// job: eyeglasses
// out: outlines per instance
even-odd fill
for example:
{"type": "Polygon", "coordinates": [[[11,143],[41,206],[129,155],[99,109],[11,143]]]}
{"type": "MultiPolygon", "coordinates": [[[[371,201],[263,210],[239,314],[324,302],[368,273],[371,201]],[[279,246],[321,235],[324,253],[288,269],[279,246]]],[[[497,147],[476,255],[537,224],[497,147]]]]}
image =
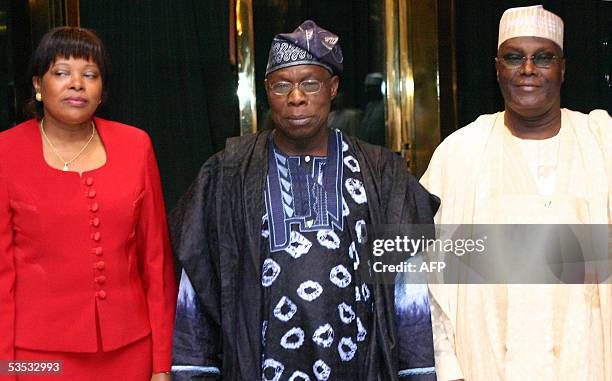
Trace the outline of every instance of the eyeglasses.
{"type": "Polygon", "coordinates": [[[284,81],[280,81],[269,85],[269,87],[274,94],[280,96],[285,96],[289,94],[294,90],[296,86],[304,93],[309,95],[318,93],[321,89],[322,85],[324,81],[313,80],[311,79],[309,80],[305,80],[299,83],[293,83],[284,81]]]}
{"type": "Polygon", "coordinates": [[[510,53],[512,54],[507,54],[501,57],[496,57],[496,60],[501,60],[502,64],[506,67],[512,69],[518,68],[525,64],[528,60],[532,61],[536,67],[541,68],[548,68],[552,66],[557,60],[563,58],[547,53],[539,53],[535,55],[528,57],[518,54],[514,54],[510,53]]]}

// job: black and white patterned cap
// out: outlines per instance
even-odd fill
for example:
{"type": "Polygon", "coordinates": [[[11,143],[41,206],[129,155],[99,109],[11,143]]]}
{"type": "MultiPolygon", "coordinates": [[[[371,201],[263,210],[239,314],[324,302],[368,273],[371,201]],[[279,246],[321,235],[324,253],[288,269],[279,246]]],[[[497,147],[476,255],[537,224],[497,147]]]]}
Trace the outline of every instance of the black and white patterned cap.
{"type": "Polygon", "coordinates": [[[326,69],[336,75],[341,73],[343,69],[343,58],[338,36],[320,27],[313,21],[307,20],[291,33],[278,34],[273,39],[266,70],[266,76],[272,72],[287,67],[299,65],[317,65],[326,69]]]}

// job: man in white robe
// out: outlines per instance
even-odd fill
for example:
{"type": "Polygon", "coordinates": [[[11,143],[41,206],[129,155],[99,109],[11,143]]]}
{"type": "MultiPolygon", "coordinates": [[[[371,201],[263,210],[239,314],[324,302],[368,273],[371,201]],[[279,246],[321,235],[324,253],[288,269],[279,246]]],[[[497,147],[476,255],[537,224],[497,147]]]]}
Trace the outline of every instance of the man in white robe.
{"type": "MultiPolygon", "coordinates": [[[[449,136],[436,150],[421,182],[430,192],[439,196],[443,202],[436,216],[436,222],[442,224],[498,224],[502,223],[543,224],[612,224],[612,119],[604,110],[594,110],[589,115],[560,108],[560,90],[565,72],[563,53],[563,22],[559,17],[539,6],[508,9],[503,15],[500,24],[496,67],[498,82],[505,101],[505,111],[483,116],[449,136]]],[[[612,381],[612,290],[609,284],[547,285],[430,285],[437,380],[495,381],[528,380],[547,381],[567,380],[612,381]]]]}

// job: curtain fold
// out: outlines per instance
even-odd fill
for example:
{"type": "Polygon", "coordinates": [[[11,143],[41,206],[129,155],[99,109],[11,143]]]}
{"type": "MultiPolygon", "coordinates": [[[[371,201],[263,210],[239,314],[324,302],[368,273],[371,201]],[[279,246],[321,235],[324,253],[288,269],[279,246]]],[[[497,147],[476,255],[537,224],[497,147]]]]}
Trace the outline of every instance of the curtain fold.
{"type": "Polygon", "coordinates": [[[81,26],[96,30],[107,47],[111,60],[111,71],[109,97],[100,111],[99,116],[136,126],[148,132],[153,142],[158,159],[167,207],[171,209],[195,177],[202,163],[215,152],[223,148],[226,138],[239,134],[235,75],[229,62],[229,4],[224,0],[192,1],[149,0],[145,1],[80,0],[81,26]]]}

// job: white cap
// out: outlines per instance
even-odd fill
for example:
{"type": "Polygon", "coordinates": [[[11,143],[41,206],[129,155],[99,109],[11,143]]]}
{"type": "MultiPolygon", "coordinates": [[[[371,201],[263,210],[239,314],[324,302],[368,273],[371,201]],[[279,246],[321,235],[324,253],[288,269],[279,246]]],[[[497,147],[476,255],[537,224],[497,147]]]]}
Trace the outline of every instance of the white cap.
{"type": "Polygon", "coordinates": [[[516,37],[539,37],[548,39],[553,41],[563,49],[563,22],[561,18],[553,13],[544,9],[542,5],[520,7],[507,9],[501,17],[499,28],[498,47],[506,40],[516,37]]]}

